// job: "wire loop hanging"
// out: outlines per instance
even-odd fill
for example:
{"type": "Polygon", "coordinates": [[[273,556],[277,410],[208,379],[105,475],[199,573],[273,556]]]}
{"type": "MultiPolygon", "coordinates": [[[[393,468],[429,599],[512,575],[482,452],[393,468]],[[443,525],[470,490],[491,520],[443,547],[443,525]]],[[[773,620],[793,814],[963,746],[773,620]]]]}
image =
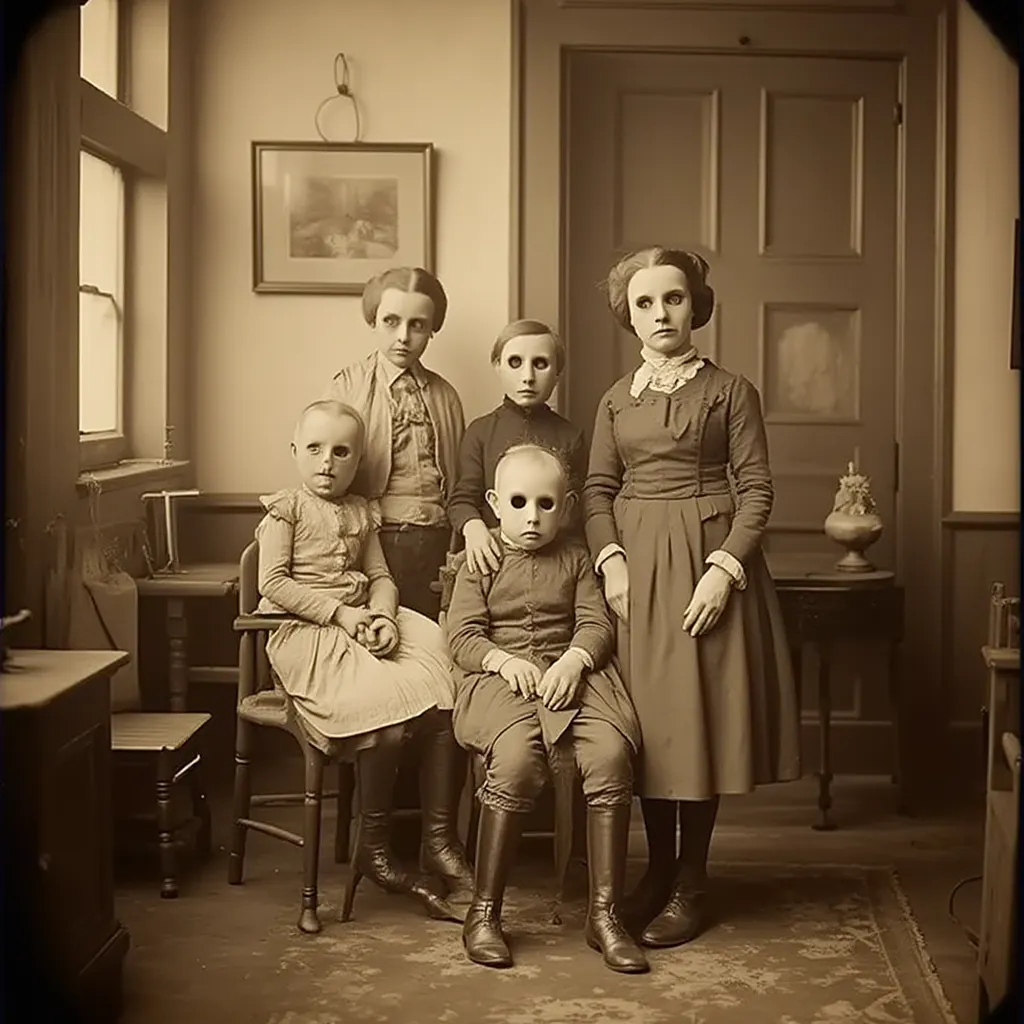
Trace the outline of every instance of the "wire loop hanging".
{"type": "Polygon", "coordinates": [[[336,93],[323,100],[318,107],[314,118],[317,131],[323,141],[328,142],[332,141],[325,134],[321,126],[321,117],[324,111],[330,104],[339,99],[345,99],[351,103],[354,119],[354,133],[353,142],[359,142],[361,133],[361,124],[359,106],[356,98],[350,87],[350,71],[348,61],[344,53],[340,52],[335,56],[334,65],[334,76],[336,93]]]}

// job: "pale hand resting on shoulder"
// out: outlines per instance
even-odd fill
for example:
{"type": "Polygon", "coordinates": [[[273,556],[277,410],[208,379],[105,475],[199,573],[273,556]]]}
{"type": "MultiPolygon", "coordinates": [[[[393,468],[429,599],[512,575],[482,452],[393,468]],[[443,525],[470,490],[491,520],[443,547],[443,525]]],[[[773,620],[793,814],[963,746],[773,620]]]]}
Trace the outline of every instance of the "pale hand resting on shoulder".
{"type": "Polygon", "coordinates": [[[497,571],[500,567],[502,555],[501,547],[497,540],[491,533],[482,519],[472,519],[463,526],[463,536],[465,541],[466,563],[470,571],[478,575],[489,575],[497,571]]]}

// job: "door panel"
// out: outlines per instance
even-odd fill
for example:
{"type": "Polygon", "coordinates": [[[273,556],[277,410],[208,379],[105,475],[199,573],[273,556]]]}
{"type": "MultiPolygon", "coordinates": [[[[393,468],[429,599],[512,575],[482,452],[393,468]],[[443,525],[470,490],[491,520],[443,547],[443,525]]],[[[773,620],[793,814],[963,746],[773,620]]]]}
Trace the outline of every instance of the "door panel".
{"type": "MultiPolygon", "coordinates": [[[[565,325],[570,354],[564,390],[568,415],[589,433],[597,402],[609,384],[638,363],[638,340],[616,326],[598,289],[612,263],[627,250],[655,244],[695,249],[708,259],[718,304],[712,322],[694,335],[698,348],[720,364],[751,379],[761,392],[778,495],[765,545],[770,552],[836,552],[821,531],[841,474],[851,460],[870,476],[883,521],[895,523],[896,215],[898,66],[886,60],[572,51],[567,69],[567,295],[565,325]]],[[[894,530],[887,530],[870,554],[881,564],[894,565],[894,530]]]]}

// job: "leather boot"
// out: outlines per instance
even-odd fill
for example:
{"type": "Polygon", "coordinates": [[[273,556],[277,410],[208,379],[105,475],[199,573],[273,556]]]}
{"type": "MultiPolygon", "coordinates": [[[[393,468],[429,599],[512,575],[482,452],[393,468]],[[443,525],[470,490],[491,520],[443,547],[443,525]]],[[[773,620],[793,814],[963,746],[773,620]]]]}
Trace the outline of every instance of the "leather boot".
{"type": "Polygon", "coordinates": [[[462,892],[467,901],[473,889],[473,875],[457,832],[457,816],[460,792],[465,781],[468,755],[457,743],[452,731],[450,714],[437,713],[422,741],[420,776],[422,819],[422,836],[419,860],[421,870],[439,876],[452,892],[462,892]]]}
{"type": "Polygon", "coordinates": [[[640,938],[643,945],[656,948],[674,947],[689,942],[700,934],[706,924],[706,869],[709,846],[719,803],[718,797],[711,800],[689,801],[680,804],[681,832],[681,850],[672,892],[666,905],[644,930],[640,938]]]}
{"type": "Polygon", "coordinates": [[[602,953],[607,966],[617,972],[635,974],[649,971],[648,961],[618,918],[618,904],[622,896],[628,841],[630,805],[616,806],[589,806],[587,816],[588,862],[589,868],[589,903],[584,935],[589,946],[602,953]]]}
{"type": "Polygon", "coordinates": [[[634,889],[624,897],[622,908],[622,918],[637,933],[643,930],[668,902],[676,872],[678,805],[675,801],[643,798],[641,802],[648,849],[648,863],[643,875],[634,889]]]}
{"type": "Polygon", "coordinates": [[[524,816],[520,813],[498,810],[483,804],[480,814],[474,892],[472,901],[466,914],[463,930],[463,942],[469,959],[474,963],[495,968],[507,968],[513,965],[512,957],[501,927],[501,909],[509,870],[515,854],[522,828],[524,816]]]}
{"type": "Polygon", "coordinates": [[[401,753],[401,743],[381,740],[376,746],[357,753],[357,768],[359,807],[359,841],[353,857],[353,866],[364,876],[389,893],[411,895],[421,903],[433,918],[461,923],[462,919],[448,903],[443,894],[435,891],[428,880],[410,875],[399,864],[390,846],[390,828],[395,786],[401,753]]]}

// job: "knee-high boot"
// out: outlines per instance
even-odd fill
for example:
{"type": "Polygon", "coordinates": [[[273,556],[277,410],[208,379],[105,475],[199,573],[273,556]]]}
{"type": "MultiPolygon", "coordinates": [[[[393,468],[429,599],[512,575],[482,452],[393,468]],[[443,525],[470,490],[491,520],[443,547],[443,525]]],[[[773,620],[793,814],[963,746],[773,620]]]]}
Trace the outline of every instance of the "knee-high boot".
{"type": "Polygon", "coordinates": [[[457,832],[457,816],[460,792],[465,781],[468,755],[456,742],[452,730],[450,713],[436,712],[429,730],[423,737],[420,778],[422,817],[422,837],[420,851],[420,866],[423,871],[440,876],[451,890],[461,891],[468,896],[473,886],[473,875],[457,832]]]}
{"type": "Polygon", "coordinates": [[[466,914],[463,931],[463,942],[469,959],[477,964],[498,968],[512,967],[513,960],[501,927],[501,912],[504,893],[511,864],[514,859],[524,820],[524,814],[495,809],[483,804],[480,813],[473,899],[466,914]]]}
{"type": "Polygon", "coordinates": [[[623,916],[631,927],[643,930],[665,905],[671,893],[677,863],[677,805],[675,801],[641,798],[648,852],[648,861],[646,869],[638,884],[624,899],[623,916]]]}
{"type": "Polygon", "coordinates": [[[589,946],[601,952],[608,967],[620,973],[643,973],[649,970],[648,961],[619,919],[618,908],[622,895],[628,844],[630,804],[614,806],[589,806],[587,810],[587,826],[589,881],[589,903],[584,935],[589,946]]]}
{"type": "Polygon", "coordinates": [[[709,800],[680,802],[681,853],[678,860],[675,881],[667,904],[642,933],[641,942],[648,947],[668,947],[682,945],[699,935],[704,926],[706,914],[706,886],[708,853],[720,799],[716,797],[709,800]]]}
{"type": "Polygon", "coordinates": [[[395,786],[401,753],[401,744],[389,741],[383,741],[357,754],[357,767],[359,810],[359,841],[353,857],[354,865],[360,873],[388,892],[406,894],[418,899],[433,918],[458,922],[462,919],[439,893],[433,891],[424,879],[409,875],[399,864],[390,846],[390,830],[395,786]]]}

